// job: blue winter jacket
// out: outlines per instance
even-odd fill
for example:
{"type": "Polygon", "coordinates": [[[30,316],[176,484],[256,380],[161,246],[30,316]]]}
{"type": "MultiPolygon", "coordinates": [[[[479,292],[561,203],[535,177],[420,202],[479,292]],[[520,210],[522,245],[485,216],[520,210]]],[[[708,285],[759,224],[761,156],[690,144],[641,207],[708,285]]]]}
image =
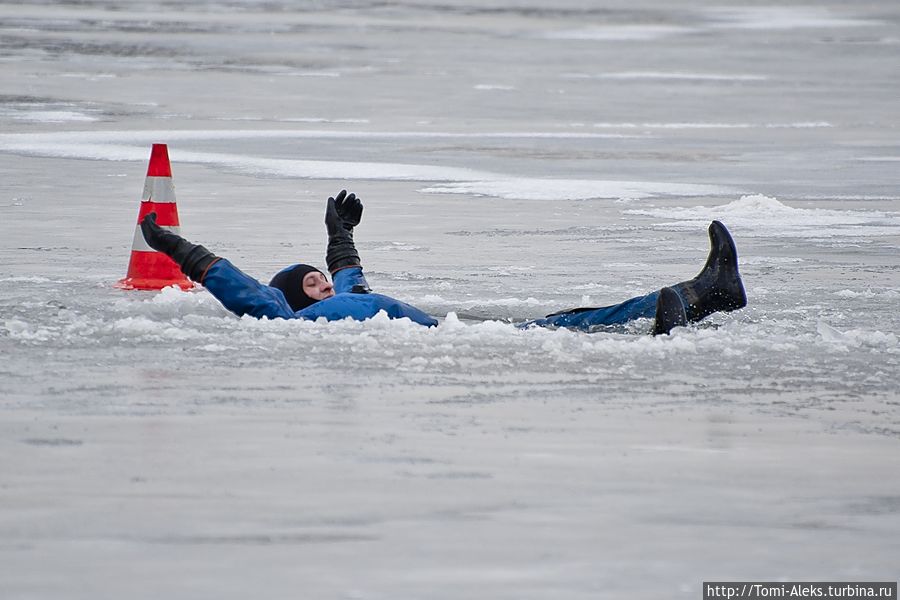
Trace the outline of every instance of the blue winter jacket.
{"type": "Polygon", "coordinates": [[[327,321],[341,320],[349,317],[354,320],[361,321],[371,318],[382,310],[392,319],[408,318],[415,322],[429,327],[438,325],[437,320],[413,306],[381,294],[351,292],[355,285],[368,290],[361,266],[341,269],[333,277],[335,296],[317,302],[299,311],[293,311],[281,290],[263,284],[244,273],[225,259],[220,259],[209,268],[202,283],[226,308],[239,316],[246,314],[256,317],[315,320],[323,316],[327,321]]]}

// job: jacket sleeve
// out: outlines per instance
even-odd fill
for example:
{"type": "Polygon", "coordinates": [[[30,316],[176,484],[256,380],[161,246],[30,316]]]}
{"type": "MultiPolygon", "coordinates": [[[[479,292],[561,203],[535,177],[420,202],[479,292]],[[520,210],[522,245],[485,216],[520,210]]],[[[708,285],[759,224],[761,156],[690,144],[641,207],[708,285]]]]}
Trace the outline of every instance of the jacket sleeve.
{"type": "Polygon", "coordinates": [[[352,292],[363,293],[367,293],[370,291],[361,266],[342,268],[333,274],[333,280],[334,290],[336,294],[352,292]]]}
{"type": "Polygon", "coordinates": [[[279,289],[264,285],[241,271],[227,260],[221,258],[209,268],[203,281],[203,286],[229,310],[239,316],[247,314],[257,318],[294,318],[294,312],[279,289]]]}

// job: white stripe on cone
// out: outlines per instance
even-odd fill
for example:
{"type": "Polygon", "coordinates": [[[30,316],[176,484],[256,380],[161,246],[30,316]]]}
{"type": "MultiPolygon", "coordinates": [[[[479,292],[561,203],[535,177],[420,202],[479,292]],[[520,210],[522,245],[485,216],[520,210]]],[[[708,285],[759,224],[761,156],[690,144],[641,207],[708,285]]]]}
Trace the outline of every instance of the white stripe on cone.
{"type": "Polygon", "coordinates": [[[145,183],[142,195],[142,202],[151,201],[157,203],[176,203],[174,185],[171,177],[166,177],[146,176],[145,183]]]}
{"type": "MultiPolygon", "coordinates": [[[[132,251],[157,252],[148,245],[143,235],[139,223],[136,227],[133,240],[132,251]]],[[[174,233],[180,235],[180,226],[160,226],[161,228],[174,233]]]]}

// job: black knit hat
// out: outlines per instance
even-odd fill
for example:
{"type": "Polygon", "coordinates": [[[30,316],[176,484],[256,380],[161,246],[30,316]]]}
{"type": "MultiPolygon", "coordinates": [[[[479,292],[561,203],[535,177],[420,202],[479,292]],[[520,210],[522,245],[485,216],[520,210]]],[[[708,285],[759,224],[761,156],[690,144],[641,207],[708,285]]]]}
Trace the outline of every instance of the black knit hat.
{"type": "Polygon", "coordinates": [[[303,309],[318,301],[311,298],[304,292],[302,283],[305,276],[311,272],[317,272],[322,273],[319,269],[305,264],[297,264],[286,268],[275,275],[268,285],[274,287],[282,291],[288,303],[295,312],[303,309]]]}

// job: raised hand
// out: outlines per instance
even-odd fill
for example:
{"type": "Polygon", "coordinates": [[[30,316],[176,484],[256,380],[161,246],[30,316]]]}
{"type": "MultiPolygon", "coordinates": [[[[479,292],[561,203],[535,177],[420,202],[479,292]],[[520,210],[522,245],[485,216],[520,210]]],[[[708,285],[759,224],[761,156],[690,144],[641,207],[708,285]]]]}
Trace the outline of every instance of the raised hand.
{"type": "Polygon", "coordinates": [[[342,190],[335,198],[329,197],[327,204],[325,221],[330,236],[338,233],[338,228],[342,228],[348,232],[352,232],[355,226],[360,223],[363,209],[363,205],[360,199],[353,193],[347,194],[346,190],[342,190]]]}
{"type": "Polygon", "coordinates": [[[348,195],[346,190],[342,190],[336,197],[329,197],[326,206],[325,222],[329,239],[326,261],[332,275],[340,269],[360,265],[359,258],[353,240],[353,228],[360,223],[363,207],[362,202],[352,193],[348,195]]]}
{"type": "Polygon", "coordinates": [[[336,208],[339,215],[344,222],[345,229],[351,229],[359,224],[361,220],[363,209],[363,205],[360,198],[351,192],[348,196],[343,189],[335,199],[336,208]]]}

